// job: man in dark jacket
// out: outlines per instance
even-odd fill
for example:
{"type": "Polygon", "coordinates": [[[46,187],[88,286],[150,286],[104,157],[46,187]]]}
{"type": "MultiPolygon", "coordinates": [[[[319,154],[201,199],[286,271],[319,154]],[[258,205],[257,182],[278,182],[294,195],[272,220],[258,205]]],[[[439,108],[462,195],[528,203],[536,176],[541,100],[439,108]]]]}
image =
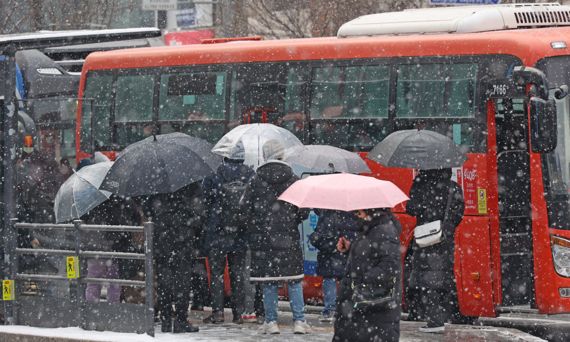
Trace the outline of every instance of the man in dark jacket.
{"type": "Polygon", "coordinates": [[[406,208],[407,213],[417,218],[417,226],[434,221],[441,220],[443,241],[437,244],[421,248],[415,242],[412,247],[412,267],[409,284],[409,302],[413,309],[424,316],[428,325],[419,329],[424,332],[443,332],[445,323],[454,309],[450,303],[456,299],[452,294],[456,294],[456,286],[453,273],[454,263],[454,235],[455,229],[463,219],[464,205],[462,191],[458,184],[451,180],[451,169],[439,169],[435,170],[421,170],[412,186],[406,208]]]}
{"type": "Polygon", "coordinates": [[[203,182],[203,189],[207,212],[207,219],[205,231],[205,247],[208,251],[208,259],[211,270],[212,315],[204,319],[204,323],[224,323],[224,273],[227,257],[232,291],[231,295],[232,303],[233,323],[243,324],[242,315],[244,311],[244,284],[246,272],[246,263],[247,245],[245,238],[246,220],[239,207],[239,203],[248,182],[254,174],[254,170],[243,164],[243,160],[234,160],[225,158],[223,163],[219,166],[215,175],[206,178],[203,182]]]}
{"type": "Polygon", "coordinates": [[[346,263],[348,258],[348,254],[339,252],[336,247],[338,239],[343,236],[349,240],[353,240],[353,234],[346,236],[347,231],[350,227],[354,228],[357,223],[356,219],[352,213],[340,211],[315,209],[318,219],[315,231],[309,237],[309,241],[314,247],[318,249],[317,260],[317,275],[323,277],[322,287],[324,303],[324,307],[320,321],[327,322],[332,321],[335,316],[337,291],[337,280],[344,276],[346,263]]]}
{"type": "Polygon", "coordinates": [[[262,283],[265,314],[264,333],[279,334],[277,323],[278,281],[288,281],[288,291],[294,322],[294,332],[300,334],[307,333],[308,327],[305,321],[302,282],[304,277],[303,260],[298,225],[308,215],[308,211],[302,210],[288,203],[276,200],[291,184],[297,180],[288,164],[280,160],[283,156],[278,142],[271,140],[263,145],[264,156],[272,156],[269,161],[259,167],[250,182],[242,200],[243,209],[250,215],[250,225],[248,231],[252,259],[251,268],[251,281],[262,283]]]}
{"type": "Polygon", "coordinates": [[[195,233],[195,229],[201,225],[201,219],[203,215],[203,206],[201,196],[201,188],[199,183],[193,183],[173,193],[150,196],[145,206],[147,215],[155,222],[154,239],[154,249],[156,264],[158,285],[157,292],[162,332],[171,332],[178,333],[198,331],[198,328],[193,326],[187,321],[187,317],[190,295],[188,283],[191,278],[195,233]],[[172,306],[174,301],[176,311],[174,312],[172,306]]]}
{"type": "Polygon", "coordinates": [[[342,252],[349,252],[349,257],[344,277],[341,282],[341,286],[337,308],[337,316],[333,341],[338,342],[398,341],[400,336],[401,290],[400,234],[401,230],[400,225],[389,210],[379,209],[372,210],[360,210],[358,216],[361,220],[358,229],[357,239],[351,242],[341,237],[336,247],[342,252]]]}

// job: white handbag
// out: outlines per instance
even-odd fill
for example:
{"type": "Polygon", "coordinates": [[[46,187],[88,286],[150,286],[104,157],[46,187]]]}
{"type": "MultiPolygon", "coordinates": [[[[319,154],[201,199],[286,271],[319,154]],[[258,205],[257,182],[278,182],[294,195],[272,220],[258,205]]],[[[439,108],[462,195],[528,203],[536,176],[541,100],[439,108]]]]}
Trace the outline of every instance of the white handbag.
{"type": "Polygon", "coordinates": [[[421,225],[415,227],[414,232],[414,236],[415,240],[419,247],[425,247],[433,245],[438,243],[442,241],[442,237],[441,220],[437,220],[421,225]]]}
{"type": "MultiPolygon", "coordinates": [[[[441,242],[444,238],[442,231],[442,220],[437,220],[420,225],[415,227],[414,232],[414,238],[419,247],[423,248],[437,244],[441,242]]],[[[452,198],[452,188],[450,187],[447,200],[443,221],[445,221],[447,217],[448,211],[450,207],[452,198]]]]}

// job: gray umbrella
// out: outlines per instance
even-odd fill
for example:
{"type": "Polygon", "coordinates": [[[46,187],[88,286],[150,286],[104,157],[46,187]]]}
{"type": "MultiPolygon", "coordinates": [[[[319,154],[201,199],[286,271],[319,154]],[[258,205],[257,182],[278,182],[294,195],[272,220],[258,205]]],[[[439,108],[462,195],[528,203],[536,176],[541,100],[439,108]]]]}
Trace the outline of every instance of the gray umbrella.
{"type": "Polygon", "coordinates": [[[61,186],[56,196],[54,203],[54,209],[57,223],[67,222],[78,219],[91,210],[108,199],[112,193],[98,189],[107,173],[113,164],[113,162],[102,162],[84,167],[70,176],[61,186]]]}
{"type": "Polygon", "coordinates": [[[284,160],[292,166],[293,170],[301,169],[305,172],[319,173],[340,172],[357,174],[370,172],[370,170],[362,158],[358,154],[339,148],[327,145],[307,145],[302,148],[294,150],[296,151],[284,160]]]}
{"type": "Polygon", "coordinates": [[[433,169],[457,167],[461,166],[465,161],[467,157],[453,141],[448,137],[433,131],[427,130],[414,130],[397,131],[391,134],[373,148],[373,150],[369,153],[368,158],[390,167],[397,167],[423,169],[433,169]]]}
{"type": "Polygon", "coordinates": [[[181,133],[168,134],[152,136],[128,146],[119,156],[105,178],[100,188],[122,196],[136,196],[175,192],[185,186],[200,180],[214,173],[220,163],[222,158],[211,152],[212,145],[204,140],[181,133]]]}

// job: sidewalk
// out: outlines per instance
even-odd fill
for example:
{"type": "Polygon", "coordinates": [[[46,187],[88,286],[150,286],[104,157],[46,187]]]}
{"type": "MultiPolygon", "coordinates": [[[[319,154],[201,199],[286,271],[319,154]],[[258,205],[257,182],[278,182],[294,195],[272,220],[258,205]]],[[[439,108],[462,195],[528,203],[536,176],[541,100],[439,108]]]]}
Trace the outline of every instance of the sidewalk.
{"type": "MultiPolygon", "coordinates": [[[[0,326],[0,342],[9,341],[42,342],[152,342],[237,341],[246,342],[267,341],[307,342],[305,341],[326,342],[332,341],[333,329],[331,323],[322,323],[318,321],[319,315],[314,313],[308,313],[306,317],[308,322],[312,327],[310,335],[293,335],[292,330],[292,318],[290,312],[279,311],[279,322],[281,329],[281,335],[264,335],[259,332],[260,325],[254,324],[237,325],[230,323],[232,318],[231,311],[227,310],[225,314],[226,323],[219,325],[206,325],[201,323],[202,319],[211,312],[191,312],[191,320],[200,327],[200,333],[182,334],[160,333],[160,325],[156,325],[156,334],[155,338],[145,335],[91,331],[85,331],[78,328],[63,328],[53,329],[18,326],[0,326]]],[[[486,341],[509,342],[513,341],[522,342],[538,342],[543,340],[514,329],[482,326],[447,325],[445,334],[436,334],[422,333],[417,330],[424,323],[401,321],[401,341],[407,342],[430,341],[458,341],[481,342],[486,341]]]]}

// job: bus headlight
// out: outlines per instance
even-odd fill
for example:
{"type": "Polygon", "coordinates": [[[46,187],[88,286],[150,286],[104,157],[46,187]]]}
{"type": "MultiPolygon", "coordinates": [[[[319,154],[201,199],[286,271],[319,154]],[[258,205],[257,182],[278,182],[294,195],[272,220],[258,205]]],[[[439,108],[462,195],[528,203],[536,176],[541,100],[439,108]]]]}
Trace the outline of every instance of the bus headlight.
{"type": "Polygon", "coordinates": [[[562,276],[566,277],[570,277],[570,240],[565,239],[557,236],[551,236],[552,253],[554,262],[554,266],[557,273],[562,276]]]}

